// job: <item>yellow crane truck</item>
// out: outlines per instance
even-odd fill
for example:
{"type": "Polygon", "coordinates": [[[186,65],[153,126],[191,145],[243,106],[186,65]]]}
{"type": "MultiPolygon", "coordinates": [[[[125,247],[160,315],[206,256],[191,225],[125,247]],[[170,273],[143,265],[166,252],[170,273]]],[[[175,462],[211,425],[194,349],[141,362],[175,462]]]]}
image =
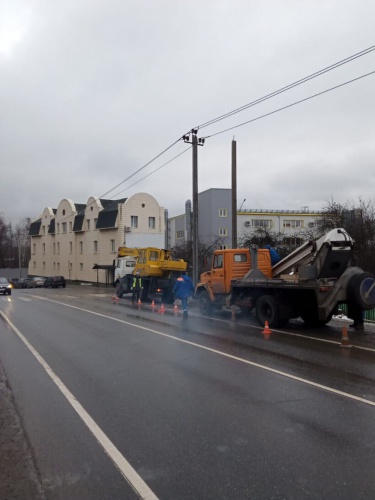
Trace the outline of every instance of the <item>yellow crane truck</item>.
{"type": "Polygon", "coordinates": [[[140,300],[145,301],[150,296],[161,296],[162,300],[167,303],[171,303],[173,300],[172,290],[176,280],[181,273],[187,269],[187,265],[186,261],[173,259],[169,250],[154,248],[155,247],[139,248],[135,248],[119,247],[115,270],[115,282],[117,285],[117,294],[120,298],[126,293],[130,293],[135,273],[139,272],[142,279],[142,284],[143,288],[140,300]]]}
{"type": "Polygon", "coordinates": [[[344,229],[336,228],[314,241],[308,241],[272,267],[269,250],[263,249],[257,250],[240,249],[220,250],[215,251],[211,270],[202,274],[196,288],[196,294],[199,299],[200,309],[203,314],[211,314],[215,308],[238,306],[243,311],[254,311],[261,326],[267,321],[270,327],[284,326],[291,318],[302,317],[306,324],[317,325],[328,323],[341,304],[347,304],[350,310],[355,312],[357,316],[364,310],[375,308],[375,276],[351,264],[354,242],[344,229]]]}

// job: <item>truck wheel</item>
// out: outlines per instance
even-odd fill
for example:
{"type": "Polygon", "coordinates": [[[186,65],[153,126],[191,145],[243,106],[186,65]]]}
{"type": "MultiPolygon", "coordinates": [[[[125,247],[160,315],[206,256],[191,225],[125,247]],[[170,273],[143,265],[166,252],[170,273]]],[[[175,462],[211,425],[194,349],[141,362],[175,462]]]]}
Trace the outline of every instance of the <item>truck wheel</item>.
{"type": "Polygon", "coordinates": [[[199,303],[200,311],[203,315],[207,315],[210,316],[213,312],[213,306],[211,302],[210,298],[207,292],[208,291],[202,290],[199,294],[199,303]]]}
{"type": "Polygon", "coordinates": [[[278,326],[279,322],[277,303],[275,297],[271,295],[264,295],[259,298],[256,304],[256,315],[259,322],[264,327],[266,320],[270,327],[274,327],[278,326]]]}

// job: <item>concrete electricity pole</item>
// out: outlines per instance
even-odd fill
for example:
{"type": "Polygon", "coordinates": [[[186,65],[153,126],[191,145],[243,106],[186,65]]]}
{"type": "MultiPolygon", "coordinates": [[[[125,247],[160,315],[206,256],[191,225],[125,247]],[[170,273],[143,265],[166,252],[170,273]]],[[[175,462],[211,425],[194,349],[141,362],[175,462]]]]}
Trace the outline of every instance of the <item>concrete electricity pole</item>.
{"type": "Polygon", "coordinates": [[[193,274],[192,279],[195,286],[198,282],[199,278],[198,273],[198,202],[198,161],[197,146],[204,146],[205,138],[197,138],[198,130],[192,129],[188,135],[184,135],[183,139],[185,143],[192,144],[192,184],[193,194],[192,198],[193,204],[193,225],[192,232],[193,254],[193,274]]]}
{"type": "Polygon", "coordinates": [[[232,248],[237,248],[237,153],[236,142],[233,137],[232,144],[232,184],[231,188],[232,198],[232,204],[231,208],[232,212],[232,248]]]}

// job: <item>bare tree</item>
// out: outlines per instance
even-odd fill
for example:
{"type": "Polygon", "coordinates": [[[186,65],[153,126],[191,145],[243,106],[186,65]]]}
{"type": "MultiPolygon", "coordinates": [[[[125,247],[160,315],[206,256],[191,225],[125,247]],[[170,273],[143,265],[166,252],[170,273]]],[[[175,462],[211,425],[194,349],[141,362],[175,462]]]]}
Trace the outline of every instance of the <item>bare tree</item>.
{"type": "Polygon", "coordinates": [[[264,227],[260,227],[251,232],[243,232],[239,239],[238,239],[240,247],[249,248],[254,247],[259,248],[263,248],[267,245],[269,245],[277,251],[281,258],[287,255],[302,243],[302,236],[296,234],[291,237],[282,232],[276,232],[264,227]]]}
{"type": "MultiPolygon", "coordinates": [[[[198,243],[198,275],[210,269],[211,265],[211,260],[214,250],[220,247],[223,243],[222,238],[216,238],[212,244],[206,244],[199,240],[198,243]]],[[[177,245],[171,249],[173,258],[182,259],[188,263],[188,270],[191,271],[193,264],[193,248],[192,241],[190,240],[181,245],[177,245]]]]}
{"type": "Polygon", "coordinates": [[[4,215],[0,213],[0,267],[14,268],[21,267],[27,267],[30,259],[30,240],[29,235],[30,219],[25,219],[16,225],[14,230],[11,222],[7,222],[4,215]]]}

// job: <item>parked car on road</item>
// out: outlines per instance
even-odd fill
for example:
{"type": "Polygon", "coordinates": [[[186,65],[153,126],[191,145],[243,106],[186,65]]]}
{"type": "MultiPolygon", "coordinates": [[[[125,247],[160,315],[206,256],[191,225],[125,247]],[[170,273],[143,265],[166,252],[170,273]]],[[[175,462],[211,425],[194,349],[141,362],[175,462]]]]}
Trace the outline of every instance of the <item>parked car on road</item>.
{"type": "Polygon", "coordinates": [[[60,286],[64,288],[65,288],[66,284],[65,278],[62,276],[53,276],[51,277],[47,277],[44,283],[44,287],[46,288],[49,287],[56,288],[60,286]]]}
{"type": "Polygon", "coordinates": [[[30,281],[27,285],[27,288],[30,288],[43,287],[44,283],[46,278],[42,277],[32,277],[30,281]]]}
{"type": "Polygon", "coordinates": [[[0,277],[0,293],[11,295],[12,286],[8,280],[4,277],[0,277]]]}
{"type": "Polygon", "coordinates": [[[22,288],[20,289],[27,288],[28,283],[32,280],[29,278],[20,278],[15,284],[15,288],[22,288]]]}

